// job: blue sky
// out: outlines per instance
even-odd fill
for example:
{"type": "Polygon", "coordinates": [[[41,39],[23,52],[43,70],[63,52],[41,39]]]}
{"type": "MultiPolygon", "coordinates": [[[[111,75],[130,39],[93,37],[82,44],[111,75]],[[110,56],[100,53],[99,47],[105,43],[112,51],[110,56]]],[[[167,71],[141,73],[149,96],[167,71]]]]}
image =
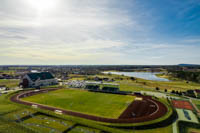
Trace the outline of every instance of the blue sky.
{"type": "Polygon", "coordinates": [[[200,64],[200,0],[122,0],[63,0],[0,0],[0,65],[18,65],[23,64],[32,65],[47,64],[51,65],[78,64],[115,64],[152,65],[167,65],[183,63],[200,64]]]}

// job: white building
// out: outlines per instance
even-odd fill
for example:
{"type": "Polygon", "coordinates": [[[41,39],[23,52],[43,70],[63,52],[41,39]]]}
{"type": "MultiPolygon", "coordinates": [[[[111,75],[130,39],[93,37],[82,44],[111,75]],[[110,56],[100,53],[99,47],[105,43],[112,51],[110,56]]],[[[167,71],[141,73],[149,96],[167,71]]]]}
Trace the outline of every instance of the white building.
{"type": "Polygon", "coordinates": [[[38,72],[36,73],[28,73],[24,76],[23,77],[21,80],[20,85],[24,88],[31,88],[43,86],[55,85],[58,84],[58,81],[54,78],[52,74],[48,72],[42,72],[38,73],[38,72]]]}

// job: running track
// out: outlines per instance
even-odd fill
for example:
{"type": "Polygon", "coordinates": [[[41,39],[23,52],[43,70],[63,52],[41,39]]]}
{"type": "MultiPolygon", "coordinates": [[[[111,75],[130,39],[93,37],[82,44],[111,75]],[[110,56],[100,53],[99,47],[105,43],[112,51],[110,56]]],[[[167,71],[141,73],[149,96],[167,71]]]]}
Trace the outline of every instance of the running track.
{"type": "MultiPolygon", "coordinates": [[[[70,115],[87,119],[101,122],[114,123],[136,123],[149,121],[160,118],[166,114],[168,110],[166,106],[162,103],[156,100],[155,100],[148,96],[140,96],[144,99],[153,103],[151,104],[155,104],[157,108],[154,112],[146,116],[146,115],[140,117],[132,118],[123,118],[119,117],[118,119],[101,117],[87,114],[76,112],[71,111],[63,109],[58,109],[58,108],[45,105],[34,103],[26,101],[21,100],[20,98],[21,98],[34,95],[41,93],[48,93],[46,92],[57,90],[57,88],[55,89],[43,89],[38,91],[34,91],[34,90],[24,92],[14,95],[10,98],[13,102],[30,106],[35,105],[37,105],[38,108],[53,111],[58,110],[62,111],[62,114],[70,115]]],[[[125,111],[130,109],[127,109],[132,107],[131,106],[131,103],[127,108],[125,111]]]]}

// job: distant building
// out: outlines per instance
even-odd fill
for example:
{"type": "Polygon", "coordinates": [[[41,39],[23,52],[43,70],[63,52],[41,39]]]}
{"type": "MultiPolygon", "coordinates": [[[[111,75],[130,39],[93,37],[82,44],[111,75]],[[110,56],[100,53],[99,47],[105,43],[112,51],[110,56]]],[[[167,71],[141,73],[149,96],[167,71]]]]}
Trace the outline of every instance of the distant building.
{"type": "Polygon", "coordinates": [[[86,84],[85,89],[90,90],[100,90],[100,88],[101,82],[92,82],[88,81],[90,82],[86,81],[86,84]]]}
{"type": "Polygon", "coordinates": [[[117,92],[121,90],[119,90],[119,86],[118,84],[110,83],[104,83],[101,81],[90,81],[74,80],[70,80],[72,81],[68,81],[67,84],[69,87],[76,88],[80,88],[88,90],[102,91],[107,92],[117,92]]]}
{"type": "Polygon", "coordinates": [[[113,92],[118,92],[119,90],[119,85],[118,84],[108,83],[103,83],[102,86],[103,84],[102,91],[113,92]]]}
{"type": "Polygon", "coordinates": [[[69,81],[65,84],[68,85],[69,87],[76,88],[84,88],[85,86],[85,81],[73,80],[69,81]]]}
{"type": "Polygon", "coordinates": [[[24,88],[31,88],[43,86],[55,85],[58,84],[58,81],[54,78],[52,74],[48,72],[43,72],[37,73],[37,72],[35,73],[27,73],[26,76],[25,74],[21,80],[20,85],[24,88]]]}

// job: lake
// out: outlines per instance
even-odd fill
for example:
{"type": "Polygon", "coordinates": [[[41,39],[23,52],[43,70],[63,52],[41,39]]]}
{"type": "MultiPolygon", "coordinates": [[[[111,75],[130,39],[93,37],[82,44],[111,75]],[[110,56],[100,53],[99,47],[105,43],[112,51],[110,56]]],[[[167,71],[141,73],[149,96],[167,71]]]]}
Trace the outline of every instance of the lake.
{"type": "Polygon", "coordinates": [[[102,73],[107,73],[108,74],[109,73],[114,74],[127,76],[132,77],[140,78],[148,80],[159,81],[170,81],[167,79],[158,77],[155,75],[160,73],[158,72],[104,72],[102,73]]]}

